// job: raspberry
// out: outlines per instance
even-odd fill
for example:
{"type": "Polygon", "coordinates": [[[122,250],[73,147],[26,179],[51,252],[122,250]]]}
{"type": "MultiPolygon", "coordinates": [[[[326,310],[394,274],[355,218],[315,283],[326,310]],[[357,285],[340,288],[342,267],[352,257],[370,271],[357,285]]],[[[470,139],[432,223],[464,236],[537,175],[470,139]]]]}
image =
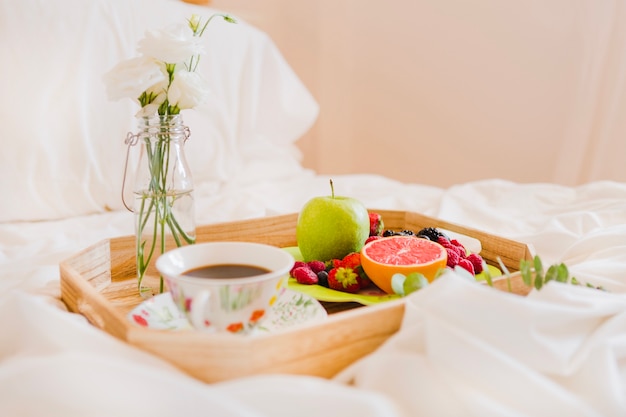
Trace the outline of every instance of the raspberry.
{"type": "Polygon", "coordinates": [[[309,261],[307,264],[310,269],[315,273],[317,274],[317,273],[326,269],[326,266],[324,262],[320,261],[309,261]]]}
{"type": "Polygon", "coordinates": [[[465,259],[460,259],[458,265],[459,266],[465,269],[474,275],[475,275],[475,273],[473,265],[469,260],[465,259]]]}
{"type": "Polygon", "coordinates": [[[459,262],[461,258],[455,250],[451,248],[446,248],[447,254],[447,266],[451,268],[454,268],[459,262]]]}
{"type": "Polygon", "coordinates": [[[296,261],[290,271],[290,276],[295,277],[293,273],[296,268],[303,267],[308,267],[307,263],[302,261],[296,261]]]}
{"type": "Polygon", "coordinates": [[[307,266],[304,266],[293,269],[293,276],[299,284],[312,285],[318,283],[318,276],[307,266]]]}
{"type": "Polygon", "coordinates": [[[483,270],[483,259],[480,255],[473,253],[469,255],[465,258],[473,265],[474,270],[476,274],[480,274],[483,270]]]}
{"type": "Polygon", "coordinates": [[[368,237],[364,244],[366,244],[374,240],[376,240],[382,238],[382,236],[372,236],[368,237]]]}
{"type": "Polygon", "coordinates": [[[457,254],[460,258],[464,258],[466,255],[465,249],[463,247],[457,246],[453,244],[449,241],[442,237],[440,237],[438,241],[438,243],[442,245],[444,248],[449,249],[457,253],[457,254]]]}

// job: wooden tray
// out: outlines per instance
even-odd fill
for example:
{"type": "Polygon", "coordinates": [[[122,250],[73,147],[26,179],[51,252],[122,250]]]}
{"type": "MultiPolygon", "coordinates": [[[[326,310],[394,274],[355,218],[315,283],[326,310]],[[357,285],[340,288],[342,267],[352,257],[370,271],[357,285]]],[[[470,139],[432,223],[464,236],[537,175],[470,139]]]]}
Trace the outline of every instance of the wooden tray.
{"type": "MultiPolygon", "coordinates": [[[[132,235],[102,241],[74,255],[60,264],[60,275],[62,298],[70,310],[84,315],[92,324],[129,343],[165,359],[194,377],[207,382],[212,382],[261,373],[288,373],[331,377],[351,363],[373,351],[400,328],[404,310],[404,301],[399,299],[372,306],[361,306],[354,303],[323,303],[330,315],[327,320],[271,334],[252,337],[241,337],[234,335],[211,335],[193,331],[178,331],[156,330],[139,327],[129,321],[125,315],[144,300],[136,292],[135,241],[132,235]]],[[[382,215],[386,228],[398,230],[405,229],[418,230],[424,227],[437,227],[471,236],[481,241],[483,258],[489,263],[496,265],[498,256],[511,272],[518,271],[520,259],[531,259],[533,255],[531,248],[524,244],[412,212],[381,210],[375,210],[382,215]]],[[[197,229],[197,241],[245,241],[260,242],[280,247],[295,246],[297,214],[285,215],[202,226],[197,229]]],[[[531,290],[524,285],[518,273],[513,273],[510,280],[500,279],[493,282],[496,288],[525,296],[531,290]]]]}

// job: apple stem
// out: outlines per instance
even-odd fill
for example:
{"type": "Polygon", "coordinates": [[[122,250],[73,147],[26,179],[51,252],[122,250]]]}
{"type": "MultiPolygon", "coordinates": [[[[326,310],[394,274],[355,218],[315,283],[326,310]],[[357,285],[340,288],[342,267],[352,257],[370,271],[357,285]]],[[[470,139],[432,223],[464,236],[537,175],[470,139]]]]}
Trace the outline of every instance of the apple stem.
{"type": "Polygon", "coordinates": [[[330,181],[331,193],[331,198],[335,199],[334,198],[334,188],[333,181],[332,179],[328,180],[330,181]]]}

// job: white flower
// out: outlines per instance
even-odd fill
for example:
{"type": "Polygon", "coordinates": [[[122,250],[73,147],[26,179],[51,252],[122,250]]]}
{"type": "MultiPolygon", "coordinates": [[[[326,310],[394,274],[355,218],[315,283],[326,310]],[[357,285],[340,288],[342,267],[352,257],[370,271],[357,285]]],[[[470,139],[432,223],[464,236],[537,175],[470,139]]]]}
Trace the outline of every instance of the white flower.
{"type": "Polygon", "coordinates": [[[136,117],[152,116],[156,113],[160,115],[178,114],[181,110],[195,107],[207,98],[209,91],[202,77],[195,73],[201,55],[204,51],[200,38],[210,21],[217,16],[222,16],[226,22],[237,23],[230,15],[214,14],[205,23],[198,15],[192,15],[185,25],[176,25],[160,30],[149,30],[139,43],[138,50],[141,56],[121,62],[103,76],[109,98],[113,100],[128,98],[138,101],[141,107],[136,117]]]}
{"type": "Polygon", "coordinates": [[[156,114],[159,108],[167,99],[168,80],[166,79],[160,83],[156,84],[145,91],[145,99],[143,103],[143,107],[137,112],[136,117],[142,117],[151,116],[156,114]]]}
{"type": "Polygon", "coordinates": [[[147,31],[145,37],[139,43],[138,51],[142,54],[170,64],[176,64],[188,61],[192,56],[202,54],[204,50],[199,37],[195,37],[189,25],[175,25],[161,30],[151,30],[147,31]]]}
{"type": "Polygon", "coordinates": [[[168,77],[164,69],[163,65],[151,58],[142,56],[123,61],[118,64],[104,76],[104,80],[109,98],[115,100],[129,97],[137,100],[141,94],[153,87],[164,84],[167,85],[168,77]]]}
{"type": "Polygon", "coordinates": [[[173,80],[169,87],[167,98],[170,105],[175,106],[180,110],[192,108],[205,101],[209,94],[209,90],[207,84],[201,76],[195,72],[191,72],[184,70],[180,70],[176,72],[173,80]]]}

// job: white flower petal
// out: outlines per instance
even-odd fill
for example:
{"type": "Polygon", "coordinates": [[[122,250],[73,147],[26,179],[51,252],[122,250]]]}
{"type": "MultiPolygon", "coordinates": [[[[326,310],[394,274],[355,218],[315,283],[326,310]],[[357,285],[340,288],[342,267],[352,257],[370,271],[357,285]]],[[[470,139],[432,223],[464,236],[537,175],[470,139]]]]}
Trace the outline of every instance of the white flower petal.
{"type": "Polygon", "coordinates": [[[154,86],[167,82],[168,78],[164,70],[163,66],[153,59],[146,57],[138,57],[121,62],[103,76],[108,96],[111,100],[116,100],[124,98],[130,98],[135,100],[145,91],[154,86]]]}
{"type": "Polygon", "coordinates": [[[155,58],[166,63],[176,64],[188,61],[192,56],[202,54],[204,50],[199,37],[194,36],[188,25],[176,25],[160,30],[150,30],[146,32],[145,38],[140,41],[138,49],[143,55],[155,58]]]}
{"type": "Polygon", "coordinates": [[[171,106],[177,106],[180,110],[193,108],[205,101],[210,92],[206,83],[202,77],[195,72],[189,72],[185,70],[181,70],[176,73],[168,91],[168,101],[171,106]]]}

